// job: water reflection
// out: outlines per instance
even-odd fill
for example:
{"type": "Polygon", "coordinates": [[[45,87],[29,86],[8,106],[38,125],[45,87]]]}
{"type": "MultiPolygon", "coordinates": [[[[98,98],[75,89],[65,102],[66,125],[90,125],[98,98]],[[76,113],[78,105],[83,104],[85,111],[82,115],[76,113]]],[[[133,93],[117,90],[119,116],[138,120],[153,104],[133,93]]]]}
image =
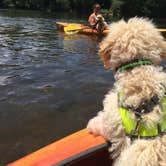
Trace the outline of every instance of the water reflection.
{"type": "Polygon", "coordinates": [[[89,37],[89,36],[77,34],[73,35],[66,35],[63,33],[64,34],[60,34],[64,37],[63,43],[64,49],[64,51],[71,53],[75,53],[90,54],[96,53],[97,49],[97,43],[98,45],[97,39],[98,38],[94,36],[89,37]]]}

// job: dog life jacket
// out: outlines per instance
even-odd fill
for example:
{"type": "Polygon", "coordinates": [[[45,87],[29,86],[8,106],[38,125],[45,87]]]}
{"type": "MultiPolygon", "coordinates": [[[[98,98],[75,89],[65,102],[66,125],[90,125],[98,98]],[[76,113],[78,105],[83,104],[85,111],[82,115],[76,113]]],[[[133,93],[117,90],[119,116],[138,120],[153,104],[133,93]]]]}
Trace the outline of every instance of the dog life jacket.
{"type": "Polygon", "coordinates": [[[141,118],[139,120],[135,115],[135,118],[133,118],[132,113],[131,111],[125,108],[121,107],[119,109],[122,122],[123,125],[126,133],[126,135],[130,136],[131,138],[134,137],[138,137],[136,138],[143,137],[155,137],[165,132],[166,132],[166,97],[164,97],[160,102],[163,111],[163,115],[159,123],[153,124],[155,125],[151,128],[147,128],[149,127],[143,122],[141,118]]]}
{"type": "MultiPolygon", "coordinates": [[[[152,101],[146,101],[146,104],[143,106],[134,110],[131,108],[124,108],[124,107],[120,105],[120,109],[119,109],[122,122],[123,125],[127,136],[128,136],[131,138],[137,138],[141,137],[146,138],[150,138],[155,137],[161,134],[166,132],[166,96],[163,97],[163,99],[159,100],[158,97],[154,96],[151,100],[152,101]],[[160,104],[161,107],[163,112],[162,118],[161,118],[159,123],[154,124],[153,127],[149,128],[143,121],[141,116],[142,114],[141,110],[148,112],[149,112],[157,105],[155,104],[160,104]],[[135,113],[135,117],[134,118],[132,114],[133,112],[135,113]],[[151,108],[150,109],[148,108],[151,104],[151,108]],[[157,97],[157,101],[156,99],[157,97]]],[[[116,69],[117,72],[122,72],[126,70],[131,69],[138,66],[143,65],[152,65],[153,63],[153,62],[147,59],[135,59],[122,65],[118,67],[116,69]]],[[[119,99],[124,95],[121,93],[118,94],[119,99]]]]}

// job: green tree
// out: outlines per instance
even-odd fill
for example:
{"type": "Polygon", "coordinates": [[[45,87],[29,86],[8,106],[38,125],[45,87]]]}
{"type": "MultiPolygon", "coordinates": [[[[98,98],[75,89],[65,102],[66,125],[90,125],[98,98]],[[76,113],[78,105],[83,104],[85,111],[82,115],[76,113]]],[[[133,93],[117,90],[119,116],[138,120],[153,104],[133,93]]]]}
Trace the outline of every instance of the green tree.
{"type": "Polygon", "coordinates": [[[94,3],[100,3],[103,9],[105,9],[103,11],[108,17],[112,12],[114,17],[116,17],[115,16],[119,18],[123,17],[140,16],[156,17],[165,18],[166,16],[166,11],[165,13],[166,5],[166,0],[1,0],[0,3],[2,7],[11,8],[29,9],[51,11],[75,11],[79,13],[86,13],[86,14],[90,12],[94,3]],[[110,4],[111,6],[111,11],[110,8],[110,4]]]}

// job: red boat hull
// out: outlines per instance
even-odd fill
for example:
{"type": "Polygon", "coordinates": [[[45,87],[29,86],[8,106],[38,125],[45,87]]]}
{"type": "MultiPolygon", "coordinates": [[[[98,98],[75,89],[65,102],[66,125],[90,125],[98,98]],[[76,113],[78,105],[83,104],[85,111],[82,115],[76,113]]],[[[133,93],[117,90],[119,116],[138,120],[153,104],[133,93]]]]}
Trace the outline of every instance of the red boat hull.
{"type": "Polygon", "coordinates": [[[54,166],[52,165],[61,166],[67,165],[74,166],[101,166],[101,162],[104,166],[110,165],[109,166],[111,165],[111,161],[109,158],[108,148],[108,144],[104,138],[100,136],[96,136],[96,137],[88,133],[89,132],[85,129],[80,131],[62,139],[37,151],[22,158],[12,163],[8,164],[8,166],[54,166]]]}

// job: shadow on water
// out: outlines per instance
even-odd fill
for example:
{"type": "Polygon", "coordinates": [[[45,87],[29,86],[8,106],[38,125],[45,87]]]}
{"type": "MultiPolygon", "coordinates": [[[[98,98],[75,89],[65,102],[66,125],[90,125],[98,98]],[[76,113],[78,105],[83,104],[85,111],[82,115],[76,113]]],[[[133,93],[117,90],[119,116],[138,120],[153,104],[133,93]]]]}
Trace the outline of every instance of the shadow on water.
{"type": "Polygon", "coordinates": [[[0,100],[0,165],[4,165],[38,149],[54,141],[80,129],[85,127],[88,120],[93,116],[102,108],[102,101],[104,95],[113,84],[112,72],[104,70],[97,54],[98,43],[101,39],[96,38],[83,35],[67,36],[63,33],[57,32],[55,25],[56,18],[44,16],[40,13],[36,13],[18,12],[14,14],[10,11],[2,11],[0,14],[0,88],[1,95],[0,100]]]}

